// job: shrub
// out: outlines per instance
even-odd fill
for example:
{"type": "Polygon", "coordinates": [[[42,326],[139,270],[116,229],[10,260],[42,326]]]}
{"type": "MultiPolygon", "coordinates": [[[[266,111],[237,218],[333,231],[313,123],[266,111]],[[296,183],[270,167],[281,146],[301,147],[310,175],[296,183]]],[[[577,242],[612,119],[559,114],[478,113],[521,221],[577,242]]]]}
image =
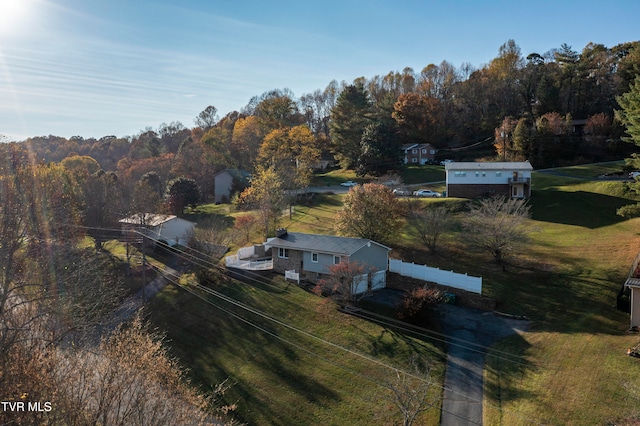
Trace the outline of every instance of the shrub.
{"type": "Polygon", "coordinates": [[[418,324],[428,321],[432,308],[442,300],[443,296],[443,292],[435,288],[419,287],[406,292],[401,303],[400,309],[398,313],[398,317],[405,321],[418,324]]]}

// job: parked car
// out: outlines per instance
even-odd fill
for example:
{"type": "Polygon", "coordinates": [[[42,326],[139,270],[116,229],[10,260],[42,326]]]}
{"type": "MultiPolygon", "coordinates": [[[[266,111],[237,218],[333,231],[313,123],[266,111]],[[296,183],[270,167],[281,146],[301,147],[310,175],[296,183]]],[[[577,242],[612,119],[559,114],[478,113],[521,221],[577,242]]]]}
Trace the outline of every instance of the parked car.
{"type": "Polygon", "coordinates": [[[395,189],[392,191],[394,195],[401,196],[409,196],[412,194],[411,191],[402,189],[395,189]]]}
{"type": "Polygon", "coordinates": [[[418,190],[413,192],[413,195],[417,197],[441,197],[441,193],[426,189],[421,189],[423,190],[418,190]]]}
{"type": "Polygon", "coordinates": [[[353,181],[345,181],[347,182],[343,182],[339,185],[347,187],[352,187],[358,185],[358,183],[353,181]]]}
{"type": "Polygon", "coordinates": [[[446,159],[439,162],[441,163],[438,163],[442,166],[447,165],[445,164],[451,163],[454,161],[450,159],[446,159]]]}

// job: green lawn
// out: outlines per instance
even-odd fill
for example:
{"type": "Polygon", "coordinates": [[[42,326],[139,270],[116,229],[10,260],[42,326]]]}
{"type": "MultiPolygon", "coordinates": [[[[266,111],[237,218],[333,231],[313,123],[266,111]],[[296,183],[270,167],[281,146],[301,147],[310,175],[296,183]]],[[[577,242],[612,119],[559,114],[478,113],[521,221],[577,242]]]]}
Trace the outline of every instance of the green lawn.
{"type": "MultiPolygon", "coordinates": [[[[614,213],[620,206],[634,202],[624,190],[623,182],[586,181],[621,166],[622,162],[565,168],[562,176],[533,173],[531,241],[524,254],[503,272],[486,254],[467,249],[460,225],[444,236],[435,255],[427,253],[409,228],[402,230],[392,244],[392,256],[484,278],[483,294],[496,299],[498,311],[530,317],[533,325],[527,333],[495,344],[492,351],[516,355],[520,362],[505,361],[506,356],[487,357],[484,425],[569,424],[614,424],[640,412],[640,393],[628,391],[640,382],[640,360],[626,356],[626,349],[640,341],[640,336],[626,333],[630,317],[616,308],[616,298],[630,265],[640,248],[640,219],[624,220],[614,213]]],[[[228,400],[239,404],[242,419],[252,424],[393,424],[399,420],[389,401],[381,401],[383,390],[362,377],[367,374],[379,381],[385,370],[347,354],[331,350],[309,338],[213,299],[216,303],[259,324],[321,357],[320,359],[282,340],[278,340],[175,288],[169,288],[152,305],[152,319],[159,328],[167,331],[176,355],[192,369],[195,382],[206,387],[229,376],[237,384],[228,400]]],[[[222,286],[222,292],[327,340],[399,364],[410,350],[416,350],[437,359],[437,382],[442,378],[442,357],[438,347],[326,309],[312,294],[274,280],[274,287],[222,286]]],[[[282,225],[294,231],[332,234],[335,214],[340,208],[343,195],[318,195],[310,206],[297,206],[292,219],[284,218],[282,225]]],[[[467,201],[459,199],[419,200],[423,203],[446,203],[459,212],[467,201]]],[[[421,424],[438,424],[438,410],[431,410],[421,424]]],[[[340,175],[341,181],[354,178],[340,175]]]]}
{"type": "MultiPolygon", "coordinates": [[[[393,376],[393,371],[381,365],[404,366],[411,353],[417,353],[433,362],[433,379],[436,384],[443,382],[443,353],[437,345],[340,313],[330,304],[323,304],[319,298],[295,285],[284,283],[280,276],[267,276],[265,285],[254,281],[254,286],[233,282],[216,287],[217,291],[270,316],[278,319],[280,323],[273,322],[214,296],[203,295],[209,302],[198,299],[183,289],[173,286],[166,289],[154,300],[150,308],[152,323],[167,334],[173,354],[190,369],[193,382],[205,389],[228,378],[235,384],[226,397],[227,403],[237,403],[240,419],[249,424],[290,425],[315,424],[332,425],[399,424],[399,416],[388,399],[388,391],[379,385],[393,376]],[[287,326],[295,327],[305,333],[292,330],[287,326]],[[318,336],[329,344],[309,336],[318,336]]],[[[424,414],[417,424],[438,424],[439,410],[434,409],[424,414]]],[[[440,395],[441,387],[433,386],[434,395],[440,395]]]]}

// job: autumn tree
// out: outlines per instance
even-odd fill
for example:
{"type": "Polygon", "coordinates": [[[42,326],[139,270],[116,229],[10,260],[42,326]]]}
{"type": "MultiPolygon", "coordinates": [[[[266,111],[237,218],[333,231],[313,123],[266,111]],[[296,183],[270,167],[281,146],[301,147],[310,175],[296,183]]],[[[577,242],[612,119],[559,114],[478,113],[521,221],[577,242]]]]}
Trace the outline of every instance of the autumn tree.
{"type": "Polygon", "coordinates": [[[245,236],[245,242],[249,242],[251,233],[256,224],[256,217],[251,214],[245,214],[236,217],[234,223],[233,228],[239,232],[242,232],[245,236]]]}
{"type": "Polygon", "coordinates": [[[440,145],[436,139],[437,133],[436,125],[441,121],[441,110],[437,99],[428,97],[417,93],[409,93],[400,95],[394,105],[394,109],[392,116],[397,122],[401,139],[403,143],[431,143],[436,146],[440,145]]]}
{"type": "Polygon", "coordinates": [[[343,235],[369,239],[380,242],[387,242],[393,239],[395,235],[402,225],[401,217],[403,209],[398,199],[387,186],[371,183],[352,187],[344,199],[343,208],[336,214],[336,230],[343,235]]]}
{"type": "Polygon", "coordinates": [[[280,176],[275,170],[273,166],[266,168],[259,168],[251,179],[251,186],[247,188],[241,193],[239,203],[253,208],[257,208],[265,232],[264,237],[274,235],[282,215],[282,210],[286,205],[285,185],[280,176]]]}
{"type": "Polygon", "coordinates": [[[305,188],[310,182],[314,164],[318,161],[320,153],[315,144],[315,139],[309,128],[305,125],[295,127],[275,129],[265,136],[264,141],[260,147],[257,161],[264,168],[273,166],[275,172],[281,176],[286,188],[295,190],[305,188]]]}
{"type": "Polygon", "coordinates": [[[87,176],[97,172],[97,171],[101,169],[100,164],[93,158],[89,156],[84,156],[77,155],[69,157],[62,160],[60,164],[66,169],[71,172],[73,172],[83,176],[87,176]]]}
{"type": "Polygon", "coordinates": [[[103,247],[104,242],[114,237],[114,231],[107,231],[107,229],[112,229],[119,228],[118,221],[127,209],[123,203],[123,193],[120,186],[117,175],[113,172],[106,172],[101,170],[89,176],[83,183],[82,187],[84,195],[84,209],[83,220],[84,224],[87,228],[87,234],[93,238],[95,247],[97,251],[101,251],[103,247]]]}
{"type": "Polygon", "coordinates": [[[530,208],[525,199],[514,199],[503,196],[496,196],[488,198],[481,199],[471,205],[462,223],[465,230],[465,237],[471,246],[475,246],[491,254],[495,262],[505,268],[507,261],[518,252],[521,246],[527,242],[530,229],[527,225],[527,221],[530,216],[530,208]]]}
{"type": "Polygon", "coordinates": [[[232,138],[232,143],[231,147],[232,155],[238,163],[239,167],[248,170],[252,170],[255,164],[256,158],[264,137],[263,129],[259,122],[258,118],[254,116],[250,116],[245,118],[241,118],[236,121],[233,129],[232,138]]]}

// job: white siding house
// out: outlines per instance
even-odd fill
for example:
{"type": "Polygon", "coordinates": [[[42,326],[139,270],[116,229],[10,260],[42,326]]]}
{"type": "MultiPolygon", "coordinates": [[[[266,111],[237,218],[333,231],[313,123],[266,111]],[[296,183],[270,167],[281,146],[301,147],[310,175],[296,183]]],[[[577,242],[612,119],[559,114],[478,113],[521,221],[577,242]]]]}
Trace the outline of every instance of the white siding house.
{"type": "Polygon", "coordinates": [[[531,196],[531,175],[533,168],[529,162],[454,162],[445,164],[447,196],[453,197],[472,198],[483,196],[506,195],[512,198],[527,198],[531,196]]]}
{"type": "Polygon", "coordinates": [[[155,240],[166,241],[169,246],[173,246],[178,245],[187,246],[194,232],[195,223],[186,220],[173,215],[169,215],[146,213],[140,213],[120,220],[124,232],[134,229],[138,229],[150,238],[155,240]]]}

